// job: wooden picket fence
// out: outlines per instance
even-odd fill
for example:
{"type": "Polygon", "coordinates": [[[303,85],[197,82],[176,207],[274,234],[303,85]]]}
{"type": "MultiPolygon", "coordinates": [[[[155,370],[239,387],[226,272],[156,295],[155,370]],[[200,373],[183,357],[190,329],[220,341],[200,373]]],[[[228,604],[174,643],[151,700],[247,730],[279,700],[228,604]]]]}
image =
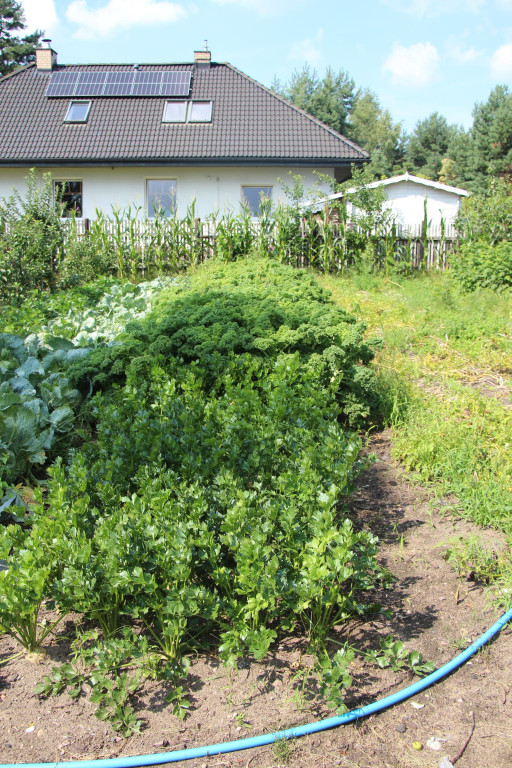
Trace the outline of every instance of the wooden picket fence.
{"type": "MultiPolygon", "coordinates": [[[[459,238],[454,226],[429,226],[425,236],[421,225],[409,229],[397,225],[394,248],[397,261],[410,263],[411,269],[444,269],[449,266],[450,254],[458,249],[459,238]]],[[[127,247],[135,244],[140,254],[140,262],[149,266],[151,249],[156,230],[155,221],[151,219],[125,220],[120,223],[107,218],[102,221],[102,226],[106,235],[112,240],[120,238],[127,247]]],[[[175,239],[176,248],[183,251],[182,266],[187,265],[191,239],[194,243],[194,262],[202,262],[214,255],[216,240],[216,225],[214,221],[196,219],[191,231],[190,227],[182,226],[178,235],[169,223],[169,236],[175,239]]],[[[304,227],[302,234],[304,244],[300,256],[293,260],[295,265],[301,267],[315,266],[315,259],[310,257],[306,243],[306,237],[304,227]]],[[[94,222],[88,219],[76,219],[74,223],[76,235],[80,237],[89,235],[94,222]]],[[[377,254],[383,255],[386,247],[386,237],[382,235],[375,238],[377,254]]],[[[259,231],[259,221],[255,220],[250,224],[255,239],[259,231]]],[[[270,237],[269,252],[272,253],[272,241],[270,237]]]]}

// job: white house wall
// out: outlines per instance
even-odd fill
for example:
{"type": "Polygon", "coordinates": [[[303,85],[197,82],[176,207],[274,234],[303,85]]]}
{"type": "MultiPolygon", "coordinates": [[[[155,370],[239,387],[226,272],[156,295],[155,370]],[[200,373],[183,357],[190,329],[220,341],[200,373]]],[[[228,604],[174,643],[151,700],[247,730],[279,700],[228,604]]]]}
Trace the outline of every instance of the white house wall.
{"type": "Polygon", "coordinates": [[[460,198],[458,194],[425,186],[421,187],[418,183],[404,181],[398,183],[385,186],[385,190],[388,198],[387,205],[393,212],[395,220],[402,225],[409,227],[416,227],[421,225],[424,219],[424,201],[427,196],[427,221],[434,227],[440,226],[442,216],[446,224],[451,224],[458,213],[460,202],[460,198]]]}
{"type": "MultiPolygon", "coordinates": [[[[321,183],[313,170],[303,170],[292,167],[144,167],[51,168],[37,169],[38,176],[42,177],[43,173],[51,172],[54,180],[80,180],[83,185],[83,217],[93,219],[98,208],[109,216],[113,206],[124,208],[128,206],[141,206],[140,217],[147,215],[146,183],[147,179],[175,179],[177,183],[178,216],[184,216],[189,205],[196,199],[195,215],[202,219],[216,211],[221,211],[231,207],[235,212],[239,212],[243,186],[273,186],[272,197],[274,202],[287,200],[281,181],[288,186],[292,185],[291,173],[303,176],[306,196],[312,196],[311,190],[315,187],[321,192],[326,193],[330,191],[326,182],[321,183]]],[[[11,196],[13,186],[23,193],[26,188],[25,177],[30,169],[0,168],[0,199],[11,196]]],[[[318,168],[321,173],[333,178],[333,168],[318,168]]]]}

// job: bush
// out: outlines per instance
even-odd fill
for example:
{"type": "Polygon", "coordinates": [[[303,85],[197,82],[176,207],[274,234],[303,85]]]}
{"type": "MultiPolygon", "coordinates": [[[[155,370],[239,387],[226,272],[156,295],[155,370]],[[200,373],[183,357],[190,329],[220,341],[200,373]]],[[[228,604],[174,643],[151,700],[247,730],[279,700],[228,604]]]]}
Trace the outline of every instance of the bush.
{"type": "Polygon", "coordinates": [[[489,288],[499,291],[510,289],[512,285],[512,242],[505,241],[494,245],[481,241],[462,244],[459,254],[454,255],[452,261],[455,277],[465,290],[472,291],[478,288],[489,288]]]}
{"type": "Polygon", "coordinates": [[[16,189],[10,198],[2,201],[2,233],[0,241],[0,294],[5,300],[18,301],[30,291],[36,288],[55,289],[59,258],[63,250],[64,235],[61,217],[62,213],[62,206],[53,194],[51,174],[45,174],[41,186],[33,169],[27,177],[27,191],[24,198],[16,189]]]}
{"type": "Polygon", "coordinates": [[[476,242],[483,241],[492,245],[505,241],[512,242],[512,184],[501,178],[494,178],[489,181],[488,188],[482,192],[463,199],[456,223],[457,228],[463,239],[469,242],[476,242]]]}

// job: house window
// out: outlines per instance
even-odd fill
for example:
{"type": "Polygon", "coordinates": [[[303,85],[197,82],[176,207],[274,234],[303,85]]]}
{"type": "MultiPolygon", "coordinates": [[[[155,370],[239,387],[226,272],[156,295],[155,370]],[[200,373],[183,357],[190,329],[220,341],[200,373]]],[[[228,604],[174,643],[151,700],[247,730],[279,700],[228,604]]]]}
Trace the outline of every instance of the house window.
{"type": "Polygon", "coordinates": [[[189,109],[189,122],[211,122],[212,114],[212,101],[191,101],[189,109]]]}
{"type": "Polygon", "coordinates": [[[54,181],[54,189],[55,193],[63,204],[63,215],[68,217],[73,214],[81,218],[83,214],[82,191],[82,181],[54,181]]]}
{"type": "Polygon", "coordinates": [[[187,101],[169,101],[165,103],[164,111],[163,122],[185,122],[187,109],[187,101]]]}
{"type": "Polygon", "coordinates": [[[65,118],[65,122],[78,123],[85,123],[87,120],[91,104],[91,102],[77,101],[72,101],[69,105],[67,113],[65,118]]]}
{"type": "Polygon", "coordinates": [[[252,216],[255,217],[261,215],[261,203],[263,198],[271,199],[272,195],[272,186],[242,186],[242,196],[244,205],[248,208],[252,216]]]}
{"type": "Polygon", "coordinates": [[[147,179],[147,207],[148,217],[153,218],[159,212],[167,216],[171,216],[175,214],[176,210],[176,197],[177,183],[175,179],[147,179]]]}

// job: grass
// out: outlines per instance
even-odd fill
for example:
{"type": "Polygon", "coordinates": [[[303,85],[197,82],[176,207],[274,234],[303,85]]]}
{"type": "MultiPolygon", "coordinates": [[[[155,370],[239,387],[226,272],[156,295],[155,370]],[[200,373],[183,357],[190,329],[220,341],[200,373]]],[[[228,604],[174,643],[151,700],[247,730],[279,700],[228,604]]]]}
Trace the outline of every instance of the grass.
{"type": "MultiPolygon", "coordinates": [[[[375,360],[384,399],[384,419],[393,429],[393,455],[423,483],[428,483],[436,496],[453,495],[457,512],[481,526],[491,526],[505,533],[510,548],[512,541],[512,296],[487,290],[466,294],[459,290],[448,273],[389,279],[370,274],[345,278],[319,275],[319,284],[330,290],[335,301],[368,324],[368,334],[380,336],[384,343],[375,360]]],[[[512,564],[500,582],[512,588],[512,564]]],[[[512,563],[509,549],[508,562],[512,563]]]]}

